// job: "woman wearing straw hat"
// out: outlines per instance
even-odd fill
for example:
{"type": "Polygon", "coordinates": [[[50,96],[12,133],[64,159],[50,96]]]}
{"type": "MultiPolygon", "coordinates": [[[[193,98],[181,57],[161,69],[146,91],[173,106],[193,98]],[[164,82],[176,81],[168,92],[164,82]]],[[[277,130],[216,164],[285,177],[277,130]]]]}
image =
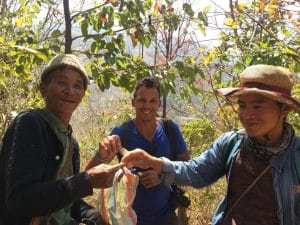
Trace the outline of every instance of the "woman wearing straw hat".
{"type": "Polygon", "coordinates": [[[255,65],[247,68],[240,74],[241,87],[221,89],[217,92],[231,103],[238,103],[238,115],[244,129],[223,134],[204,152],[199,156],[187,162],[172,162],[164,158],[156,158],[139,149],[132,151],[123,157],[123,162],[129,166],[138,166],[144,168],[151,167],[161,174],[162,181],[167,185],[174,183],[178,185],[187,185],[199,188],[212,184],[221,177],[225,175],[228,181],[227,194],[216,211],[212,219],[212,225],[227,225],[231,224],[242,225],[289,225],[300,224],[300,194],[299,177],[297,168],[300,163],[300,140],[296,135],[293,127],[284,120],[291,109],[300,113],[300,102],[291,96],[291,92],[296,74],[282,67],[267,65],[255,65]]]}
{"type": "MultiPolygon", "coordinates": [[[[105,188],[112,185],[114,174],[121,166],[120,164],[113,166],[104,165],[96,166],[79,174],[79,152],[78,145],[72,135],[72,130],[69,122],[74,111],[80,103],[87,89],[88,79],[80,62],[76,56],[69,54],[62,54],[52,59],[41,75],[40,91],[45,101],[45,109],[35,109],[20,113],[10,125],[3,139],[3,143],[0,153],[0,225],[75,225],[81,222],[90,225],[99,225],[101,222],[98,211],[83,202],[81,198],[93,194],[93,188],[105,188]]],[[[121,143],[116,135],[105,139],[115,145],[121,143]]]]}

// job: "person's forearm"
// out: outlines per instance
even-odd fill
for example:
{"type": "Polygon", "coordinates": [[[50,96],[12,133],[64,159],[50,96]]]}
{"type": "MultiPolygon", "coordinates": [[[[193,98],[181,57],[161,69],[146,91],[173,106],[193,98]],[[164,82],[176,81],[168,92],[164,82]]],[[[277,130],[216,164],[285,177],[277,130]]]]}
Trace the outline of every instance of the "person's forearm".
{"type": "Polygon", "coordinates": [[[33,184],[27,187],[21,188],[10,194],[7,199],[7,207],[13,214],[25,216],[39,216],[48,214],[49,212],[53,212],[58,210],[70,204],[74,201],[89,195],[92,195],[93,191],[88,173],[84,172],[79,174],[63,179],[56,181],[45,181],[38,183],[33,184]]]}
{"type": "Polygon", "coordinates": [[[86,171],[90,169],[99,164],[98,160],[95,158],[95,155],[87,164],[85,168],[86,171]]]}
{"type": "Polygon", "coordinates": [[[106,159],[100,159],[99,153],[97,152],[93,157],[87,164],[85,168],[85,170],[88,170],[102,163],[108,163],[112,160],[106,159]]]}

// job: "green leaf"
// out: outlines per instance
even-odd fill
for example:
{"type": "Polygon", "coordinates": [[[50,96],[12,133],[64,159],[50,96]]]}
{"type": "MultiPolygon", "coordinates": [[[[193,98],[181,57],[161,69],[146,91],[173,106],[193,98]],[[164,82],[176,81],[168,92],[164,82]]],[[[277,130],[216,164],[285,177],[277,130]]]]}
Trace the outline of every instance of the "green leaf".
{"type": "Polygon", "coordinates": [[[208,26],[208,20],[206,16],[206,15],[201,12],[199,12],[198,15],[198,17],[202,22],[205,26],[208,26]]]}
{"type": "Polygon", "coordinates": [[[2,77],[0,80],[0,84],[7,92],[8,90],[8,89],[5,82],[2,80],[2,77]]]}
{"type": "Polygon", "coordinates": [[[284,28],[282,31],[285,36],[287,37],[291,37],[291,33],[288,29],[284,28]]]}
{"type": "Polygon", "coordinates": [[[99,49],[98,44],[97,42],[93,42],[91,45],[91,52],[93,53],[97,53],[99,49]]]}
{"type": "Polygon", "coordinates": [[[18,45],[15,45],[14,47],[20,50],[28,52],[33,54],[39,58],[45,61],[48,61],[48,59],[46,55],[39,51],[34,49],[18,45]]]}
{"type": "Polygon", "coordinates": [[[205,79],[205,74],[202,69],[198,66],[194,66],[196,67],[195,72],[196,70],[196,74],[197,72],[199,76],[200,75],[201,78],[204,79],[205,79]]]}
{"type": "Polygon", "coordinates": [[[84,20],[83,20],[80,26],[82,34],[85,35],[89,34],[88,33],[88,24],[86,19],[84,20]]]}
{"type": "Polygon", "coordinates": [[[145,35],[143,38],[145,39],[143,41],[144,43],[147,48],[150,47],[151,43],[151,37],[149,35],[145,35]]]}
{"type": "Polygon", "coordinates": [[[31,27],[33,23],[32,21],[32,17],[26,17],[26,22],[27,26],[31,27]]]}
{"type": "Polygon", "coordinates": [[[111,73],[110,72],[106,73],[107,72],[103,73],[104,83],[106,89],[109,89],[110,85],[110,77],[111,73]]]}
{"type": "Polygon", "coordinates": [[[123,62],[125,62],[124,59],[118,58],[116,60],[117,65],[121,68],[125,68],[126,66],[127,65],[123,62]]]}
{"type": "Polygon", "coordinates": [[[210,11],[211,7],[211,5],[209,5],[205,7],[203,11],[203,12],[205,15],[210,11]]]}
{"type": "Polygon", "coordinates": [[[40,8],[38,4],[32,4],[31,6],[33,10],[34,13],[39,13],[40,12],[40,8]]]}
{"type": "Polygon", "coordinates": [[[22,29],[23,27],[24,18],[23,17],[19,17],[17,20],[16,26],[18,27],[16,28],[22,29]]]}
{"type": "Polygon", "coordinates": [[[234,66],[233,69],[235,72],[240,73],[245,67],[241,61],[237,61],[234,66]]]}
{"type": "Polygon", "coordinates": [[[184,63],[181,61],[176,61],[175,63],[175,67],[179,70],[183,70],[184,68],[184,63]]]}
{"type": "Polygon", "coordinates": [[[105,54],[104,52],[104,56],[105,62],[111,65],[115,63],[115,56],[114,58],[110,52],[106,52],[105,54]]]}
{"type": "Polygon", "coordinates": [[[299,57],[299,53],[298,55],[297,51],[293,51],[292,49],[284,48],[281,50],[285,53],[290,54],[288,55],[293,55],[299,57]]]}
{"type": "Polygon", "coordinates": [[[194,15],[194,11],[192,9],[191,4],[185,3],[183,5],[183,9],[185,13],[189,15],[191,17],[195,16],[194,15]]]}
{"type": "Polygon", "coordinates": [[[51,37],[56,38],[61,36],[62,34],[62,32],[61,31],[57,29],[58,30],[54,30],[51,34],[51,37]]]}

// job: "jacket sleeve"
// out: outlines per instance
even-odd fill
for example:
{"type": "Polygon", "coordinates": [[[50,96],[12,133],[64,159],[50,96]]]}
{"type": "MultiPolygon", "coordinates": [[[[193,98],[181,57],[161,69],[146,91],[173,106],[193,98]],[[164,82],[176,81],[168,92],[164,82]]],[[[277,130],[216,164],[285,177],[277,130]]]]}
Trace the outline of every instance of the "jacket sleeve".
{"type": "Polygon", "coordinates": [[[15,215],[24,216],[28,217],[45,215],[62,208],[68,205],[74,201],[88,195],[92,195],[92,187],[88,176],[85,172],[60,180],[55,180],[53,176],[49,179],[49,173],[54,173],[51,171],[49,160],[54,164],[56,159],[55,155],[51,155],[48,150],[57,147],[48,141],[56,139],[49,137],[49,132],[46,128],[47,124],[41,119],[34,117],[29,113],[17,118],[15,125],[11,141],[3,142],[7,157],[7,162],[5,174],[6,178],[5,188],[6,192],[6,204],[9,212],[15,215]]]}
{"type": "Polygon", "coordinates": [[[164,184],[169,185],[173,183],[178,185],[182,185],[191,186],[196,188],[200,188],[211,184],[227,173],[226,162],[227,161],[224,146],[224,144],[227,139],[229,134],[227,133],[222,135],[205,151],[199,156],[185,162],[181,161],[172,162],[164,158],[163,174],[164,178],[164,184]]]}

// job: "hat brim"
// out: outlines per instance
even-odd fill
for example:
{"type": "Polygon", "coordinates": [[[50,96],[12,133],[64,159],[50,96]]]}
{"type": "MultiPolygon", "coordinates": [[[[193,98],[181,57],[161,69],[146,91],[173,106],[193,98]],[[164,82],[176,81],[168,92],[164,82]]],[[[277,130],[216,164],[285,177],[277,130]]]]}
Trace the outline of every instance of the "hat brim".
{"type": "Polygon", "coordinates": [[[228,102],[233,103],[237,103],[238,100],[238,96],[246,94],[258,94],[262,95],[266,97],[285,104],[287,105],[293,110],[299,113],[300,113],[300,102],[292,96],[284,94],[280,92],[273,91],[269,91],[256,88],[222,88],[217,90],[218,95],[219,95],[225,98],[228,102]]]}
{"type": "Polygon", "coordinates": [[[49,67],[45,69],[44,70],[41,74],[41,78],[43,79],[47,76],[53,71],[57,69],[65,68],[65,67],[74,69],[75,70],[80,73],[81,76],[84,82],[84,87],[86,91],[88,84],[89,86],[89,79],[88,81],[86,73],[77,67],[75,66],[63,63],[59,63],[61,64],[54,65],[49,67]]]}

